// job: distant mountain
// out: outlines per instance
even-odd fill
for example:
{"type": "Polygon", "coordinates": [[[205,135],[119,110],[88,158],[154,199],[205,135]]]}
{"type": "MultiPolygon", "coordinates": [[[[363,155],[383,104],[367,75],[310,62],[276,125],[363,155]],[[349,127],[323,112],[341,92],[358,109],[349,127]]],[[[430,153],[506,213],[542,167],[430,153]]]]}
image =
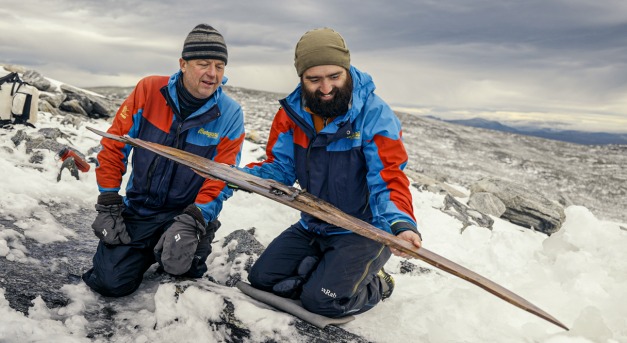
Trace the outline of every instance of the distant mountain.
{"type": "Polygon", "coordinates": [[[597,145],[618,144],[627,145],[627,134],[618,134],[602,132],[591,132],[571,130],[559,130],[536,127],[531,127],[517,128],[505,125],[497,121],[488,120],[480,118],[463,119],[455,120],[448,120],[432,116],[428,116],[429,118],[456,124],[473,127],[513,133],[555,140],[580,144],[587,145],[597,145]]]}

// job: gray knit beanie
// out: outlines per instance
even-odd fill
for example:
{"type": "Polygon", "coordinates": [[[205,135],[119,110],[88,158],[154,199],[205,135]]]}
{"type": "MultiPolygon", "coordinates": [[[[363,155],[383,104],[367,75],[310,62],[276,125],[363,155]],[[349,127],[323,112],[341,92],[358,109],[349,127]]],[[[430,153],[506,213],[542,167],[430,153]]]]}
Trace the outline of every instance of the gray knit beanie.
{"type": "Polygon", "coordinates": [[[349,50],[342,36],[337,32],[329,28],[321,28],[307,31],[300,39],[296,46],[295,53],[294,64],[299,77],[305,72],[308,68],[321,65],[335,65],[350,69],[350,55],[349,50]]]}
{"type": "Polygon", "coordinates": [[[182,52],[182,57],[184,60],[203,59],[214,59],[223,61],[226,65],[228,58],[227,48],[223,36],[218,31],[211,26],[206,24],[199,24],[190,32],[185,40],[182,52]]]}

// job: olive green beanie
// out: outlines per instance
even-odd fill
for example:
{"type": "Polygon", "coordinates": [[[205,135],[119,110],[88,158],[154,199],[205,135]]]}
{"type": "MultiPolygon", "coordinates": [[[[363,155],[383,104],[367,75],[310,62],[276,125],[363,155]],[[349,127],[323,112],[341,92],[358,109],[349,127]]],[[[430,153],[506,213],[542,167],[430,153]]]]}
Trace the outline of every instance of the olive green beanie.
{"type": "Polygon", "coordinates": [[[294,64],[299,77],[309,68],[321,65],[335,65],[350,69],[350,55],[349,50],[344,40],[341,35],[332,29],[328,28],[321,28],[307,31],[300,39],[296,46],[295,53],[294,64]]]}

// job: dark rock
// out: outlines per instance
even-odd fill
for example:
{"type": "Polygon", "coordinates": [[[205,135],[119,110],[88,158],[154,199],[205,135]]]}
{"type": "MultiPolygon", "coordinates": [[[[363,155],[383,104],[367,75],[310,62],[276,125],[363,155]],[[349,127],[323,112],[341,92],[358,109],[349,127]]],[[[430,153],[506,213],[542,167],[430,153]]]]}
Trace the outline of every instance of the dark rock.
{"type": "Polygon", "coordinates": [[[409,274],[413,276],[421,274],[427,274],[432,272],[432,270],[428,268],[418,266],[412,263],[407,260],[404,260],[400,262],[400,273],[403,274],[409,274]]]}
{"type": "Polygon", "coordinates": [[[18,130],[14,136],[11,139],[15,145],[16,147],[20,145],[22,141],[28,139],[28,134],[23,130],[18,130]]]}
{"type": "Polygon", "coordinates": [[[242,271],[250,272],[250,270],[257,256],[261,254],[265,248],[262,244],[258,242],[254,236],[254,228],[247,230],[238,230],[234,231],[224,238],[224,241],[222,245],[223,248],[229,246],[233,240],[238,243],[234,247],[230,247],[228,251],[227,263],[232,264],[230,273],[225,284],[230,287],[235,286],[236,283],[242,280],[242,271]],[[246,256],[245,258],[245,262],[241,262],[242,255],[246,256]]]}
{"type": "Polygon", "coordinates": [[[38,131],[39,135],[40,134],[46,139],[53,139],[55,140],[59,138],[67,139],[69,136],[58,128],[43,128],[38,131]]]}
{"type": "Polygon", "coordinates": [[[24,81],[35,87],[41,91],[49,91],[53,87],[51,83],[46,79],[38,72],[34,70],[28,70],[23,73],[22,77],[23,81],[24,81]]]}
{"type": "Polygon", "coordinates": [[[499,217],[506,211],[506,207],[500,199],[494,195],[490,193],[484,192],[478,192],[472,194],[469,199],[468,204],[470,207],[483,213],[499,217]]]}
{"type": "Polygon", "coordinates": [[[57,108],[67,99],[67,95],[63,93],[41,93],[40,96],[40,100],[44,100],[54,107],[57,108]]]}
{"type": "MultiPolygon", "coordinates": [[[[63,84],[61,87],[62,92],[68,96],[68,99],[76,100],[85,113],[86,116],[93,118],[106,118],[114,116],[117,111],[118,105],[112,99],[108,99],[104,97],[83,91],[83,90],[63,84]]],[[[79,111],[74,113],[84,114],[79,111]]]]}
{"type": "Polygon", "coordinates": [[[556,202],[550,200],[536,192],[515,184],[505,181],[493,178],[488,178],[480,181],[472,185],[470,189],[473,194],[481,192],[487,192],[492,194],[501,200],[506,207],[506,211],[500,217],[513,223],[524,227],[531,228],[549,235],[559,230],[565,218],[564,208],[556,202]]]}
{"type": "Polygon", "coordinates": [[[58,115],[60,114],[59,110],[55,107],[49,102],[40,98],[38,104],[38,111],[43,112],[48,112],[54,115],[58,115]]]}
{"type": "Polygon", "coordinates": [[[462,231],[466,229],[469,226],[474,225],[491,229],[494,222],[492,218],[487,215],[471,209],[448,194],[444,198],[444,207],[441,212],[448,214],[462,222],[462,231]]]}
{"type": "Polygon", "coordinates": [[[85,116],[89,116],[86,110],[81,106],[81,102],[77,99],[70,99],[72,100],[67,100],[62,103],[59,107],[59,109],[69,112],[73,113],[77,113],[85,116]]]}
{"type": "Polygon", "coordinates": [[[29,159],[29,162],[35,164],[41,164],[44,158],[43,154],[41,151],[37,151],[33,153],[29,159]]]}

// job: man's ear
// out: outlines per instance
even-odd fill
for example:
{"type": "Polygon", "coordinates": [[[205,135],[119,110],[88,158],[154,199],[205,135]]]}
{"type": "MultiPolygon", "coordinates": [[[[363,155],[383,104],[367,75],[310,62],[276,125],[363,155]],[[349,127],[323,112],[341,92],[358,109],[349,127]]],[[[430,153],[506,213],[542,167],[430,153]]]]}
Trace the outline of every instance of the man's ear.
{"type": "Polygon", "coordinates": [[[185,72],[185,69],[187,65],[187,61],[185,60],[181,57],[180,59],[179,57],[179,63],[181,71],[185,72]]]}

